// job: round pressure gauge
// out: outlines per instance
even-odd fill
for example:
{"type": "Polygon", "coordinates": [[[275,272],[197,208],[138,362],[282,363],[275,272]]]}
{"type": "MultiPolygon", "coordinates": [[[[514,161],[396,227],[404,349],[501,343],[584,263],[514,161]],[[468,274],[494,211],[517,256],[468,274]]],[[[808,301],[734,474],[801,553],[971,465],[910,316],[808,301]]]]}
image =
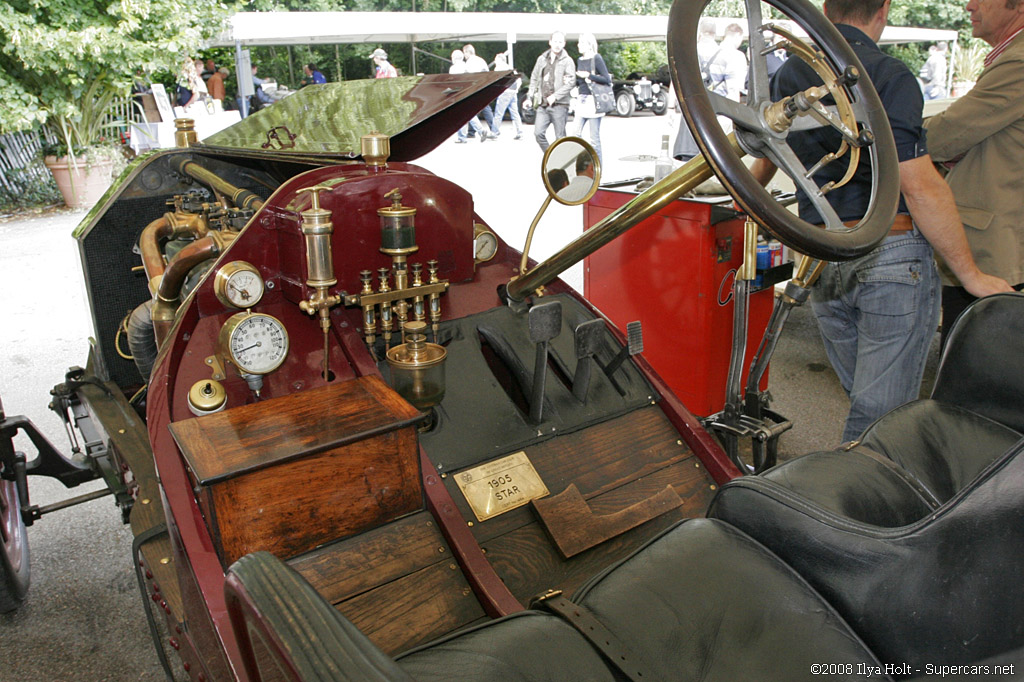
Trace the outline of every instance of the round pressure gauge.
{"type": "Polygon", "coordinates": [[[261,298],[264,291],[264,283],[259,271],[256,267],[249,263],[242,261],[233,261],[220,268],[215,279],[215,292],[218,298],[224,305],[238,308],[252,308],[261,298]]]}
{"type": "Polygon", "coordinates": [[[494,233],[486,229],[479,225],[475,225],[474,242],[474,258],[476,262],[484,262],[490,260],[495,256],[498,246],[497,238],[494,233]]]}
{"type": "Polygon", "coordinates": [[[277,369],[284,361],[288,353],[289,341],[287,332],[283,324],[276,318],[267,314],[242,312],[232,316],[222,327],[219,338],[219,346],[222,352],[241,372],[257,375],[267,374],[277,369]]]}

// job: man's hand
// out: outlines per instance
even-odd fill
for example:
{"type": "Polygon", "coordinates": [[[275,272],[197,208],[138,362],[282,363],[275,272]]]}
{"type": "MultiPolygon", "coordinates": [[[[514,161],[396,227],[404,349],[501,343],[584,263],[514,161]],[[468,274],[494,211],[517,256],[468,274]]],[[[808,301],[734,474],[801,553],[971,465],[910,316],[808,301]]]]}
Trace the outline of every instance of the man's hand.
{"type": "Polygon", "coordinates": [[[968,292],[977,297],[1013,290],[1005,280],[983,273],[978,269],[969,246],[951,190],[935,169],[929,155],[924,156],[900,162],[899,167],[902,192],[915,223],[922,234],[968,292]]]}
{"type": "Polygon", "coordinates": [[[557,100],[556,96],[553,94],[549,96],[548,96],[547,100],[548,106],[553,106],[557,100]]]}
{"type": "Polygon", "coordinates": [[[532,96],[528,95],[523,101],[522,104],[524,110],[529,110],[533,108],[532,100],[532,96]]]}
{"type": "Polygon", "coordinates": [[[972,295],[979,298],[998,293],[1010,292],[1014,291],[1010,284],[1004,279],[978,271],[973,276],[960,278],[962,286],[972,295]]]}

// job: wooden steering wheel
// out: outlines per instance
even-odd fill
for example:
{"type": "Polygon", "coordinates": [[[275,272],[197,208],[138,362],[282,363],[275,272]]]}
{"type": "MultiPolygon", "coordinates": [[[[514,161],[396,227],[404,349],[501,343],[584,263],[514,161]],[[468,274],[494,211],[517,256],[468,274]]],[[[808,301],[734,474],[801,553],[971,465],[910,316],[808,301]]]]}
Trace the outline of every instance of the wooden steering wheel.
{"type": "Polygon", "coordinates": [[[805,0],[765,0],[798,24],[820,48],[820,53],[800,41],[796,36],[762,19],[761,0],[745,0],[749,40],[749,93],[744,104],[705,89],[696,50],[697,28],[708,0],[675,0],[670,14],[668,37],[669,60],[674,85],[682,104],[683,114],[708,164],[745,212],[790,247],[818,259],[832,261],[849,260],[869,253],[889,232],[900,197],[898,160],[889,123],[880,99],[849,44],[819,10],[805,0]],[[804,191],[825,221],[824,228],[805,222],[777,203],[752,175],[730,143],[717,118],[720,114],[733,122],[739,147],[751,155],[768,158],[804,191]],[[825,83],[777,102],[771,102],[767,72],[766,45],[762,32],[770,31],[783,39],[779,46],[809,63],[825,83]],[[824,195],[849,180],[863,152],[869,155],[872,174],[871,201],[861,221],[853,226],[845,226],[824,195]],[[831,125],[843,138],[838,149],[807,169],[786,141],[790,132],[831,125]],[[813,176],[822,166],[845,156],[850,167],[842,181],[819,187],[813,176]],[[818,100],[831,95],[836,107],[826,109],[818,100]]]}

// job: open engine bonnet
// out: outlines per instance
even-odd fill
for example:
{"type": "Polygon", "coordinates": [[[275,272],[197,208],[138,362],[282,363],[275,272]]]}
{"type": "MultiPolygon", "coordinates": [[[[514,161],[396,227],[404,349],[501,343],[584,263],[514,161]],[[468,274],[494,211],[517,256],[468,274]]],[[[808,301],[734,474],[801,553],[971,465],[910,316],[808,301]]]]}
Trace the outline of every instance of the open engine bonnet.
{"type": "Polygon", "coordinates": [[[280,151],[292,154],[311,155],[324,159],[350,160],[360,158],[360,138],[373,131],[388,136],[391,142],[391,159],[395,161],[411,161],[432,150],[507,86],[512,72],[490,72],[482,74],[412,76],[389,79],[348,81],[306,87],[205,140],[202,146],[237,150],[280,151]]]}

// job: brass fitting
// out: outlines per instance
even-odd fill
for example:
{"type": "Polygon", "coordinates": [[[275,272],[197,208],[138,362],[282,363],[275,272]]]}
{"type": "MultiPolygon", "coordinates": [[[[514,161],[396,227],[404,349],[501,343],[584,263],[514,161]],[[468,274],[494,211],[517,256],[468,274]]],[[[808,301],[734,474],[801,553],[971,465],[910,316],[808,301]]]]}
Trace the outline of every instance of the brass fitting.
{"type": "Polygon", "coordinates": [[[195,129],[195,123],[193,119],[189,118],[174,118],[175,128],[175,145],[180,148],[186,148],[198,144],[198,138],[195,129]]]}
{"type": "Polygon", "coordinates": [[[369,166],[379,168],[386,168],[386,162],[390,155],[390,145],[388,136],[375,131],[361,137],[361,153],[365,163],[369,166]]]}

